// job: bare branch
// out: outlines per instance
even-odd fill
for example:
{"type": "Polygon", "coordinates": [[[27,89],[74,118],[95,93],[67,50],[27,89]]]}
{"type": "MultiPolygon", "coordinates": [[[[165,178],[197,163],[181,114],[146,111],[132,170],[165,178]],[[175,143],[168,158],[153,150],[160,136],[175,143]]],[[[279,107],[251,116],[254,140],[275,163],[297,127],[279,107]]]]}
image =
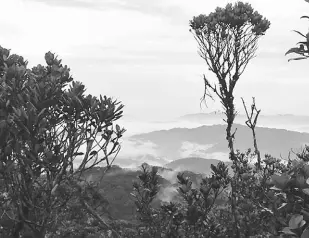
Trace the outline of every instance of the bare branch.
{"type": "Polygon", "coordinates": [[[261,159],[260,152],[258,148],[255,129],[258,117],[261,111],[256,108],[255,99],[253,96],[253,101],[251,107],[251,111],[249,115],[245,102],[243,98],[241,98],[243,103],[244,108],[246,113],[247,119],[246,124],[252,131],[254,146],[255,150],[255,154],[257,155],[258,162],[257,162],[259,170],[261,167],[261,159]],[[255,112],[255,116],[253,122],[252,119],[255,112]]]}

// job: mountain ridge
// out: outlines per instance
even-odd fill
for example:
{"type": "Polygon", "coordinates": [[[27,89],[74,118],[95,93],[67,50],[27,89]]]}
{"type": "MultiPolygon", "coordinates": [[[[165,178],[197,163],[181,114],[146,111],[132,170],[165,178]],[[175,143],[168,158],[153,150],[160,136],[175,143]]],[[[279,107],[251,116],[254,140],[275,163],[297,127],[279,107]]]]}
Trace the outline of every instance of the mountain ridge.
{"type": "MultiPolygon", "coordinates": [[[[309,115],[305,115],[283,114],[278,114],[266,115],[260,114],[258,118],[258,124],[263,125],[267,125],[271,127],[275,126],[276,123],[282,123],[288,125],[293,125],[302,127],[304,126],[308,126],[309,124],[309,115]]],[[[207,121],[212,120],[219,120],[223,122],[221,123],[224,123],[222,119],[226,118],[225,117],[224,113],[215,111],[216,112],[202,113],[198,113],[186,114],[181,116],[176,119],[182,121],[187,121],[203,123],[203,122],[207,123],[207,121]]],[[[247,121],[247,116],[244,114],[238,114],[235,118],[235,123],[245,124],[246,119],[247,121]]]]}
{"type": "MultiPolygon", "coordinates": [[[[171,169],[174,171],[190,171],[194,173],[205,175],[210,175],[211,171],[211,164],[215,165],[215,166],[222,161],[215,159],[208,159],[197,157],[190,157],[186,158],[182,158],[177,160],[175,160],[164,165],[165,168],[171,169]]],[[[227,161],[228,162],[223,162],[230,167],[232,163],[227,161]]]]}
{"type": "MultiPolygon", "coordinates": [[[[226,161],[229,152],[225,136],[226,125],[211,125],[213,126],[205,125],[191,129],[187,128],[175,128],[167,130],[161,130],[134,135],[129,138],[133,141],[144,142],[149,142],[153,144],[158,156],[164,156],[172,160],[188,157],[201,157],[211,159],[216,159],[218,158],[209,157],[209,154],[218,153],[224,153],[226,158],[224,161],[226,161]],[[185,153],[191,149],[192,153],[185,153]]],[[[264,127],[256,127],[257,142],[262,155],[267,153],[276,157],[287,156],[291,149],[297,150],[306,144],[309,144],[309,133],[303,132],[299,132],[283,129],[264,127]]],[[[235,148],[243,152],[253,147],[253,141],[251,131],[248,127],[240,124],[233,124],[233,130],[237,129],[235,136],[235,148]]]]}

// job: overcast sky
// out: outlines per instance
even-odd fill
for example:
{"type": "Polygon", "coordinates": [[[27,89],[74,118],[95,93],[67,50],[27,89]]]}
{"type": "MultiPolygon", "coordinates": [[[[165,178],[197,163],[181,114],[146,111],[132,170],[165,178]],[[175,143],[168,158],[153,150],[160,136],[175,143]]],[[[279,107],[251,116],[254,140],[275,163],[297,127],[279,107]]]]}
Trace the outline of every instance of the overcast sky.
{"type": "MultiPolygon", "coordinates": [[[[189,21],[195,15],[203,13],[208,14],[218,6],[224,7],[229,1],[221,0],[74,0],[0,0],[2,10],[0,16],[0,44],[29,60],[31,66],[44,62],[44,54],[49,51],[55,52],[71,69],[74,79],[81,81],[87,86],[88,92],[97,95],[101,94],[116,97],[125,104],[125,116],[140,119],[155,120],[171,118],[190,113],[209,112],[220,108],[220,102],[210,102],[208,106],[200,108],[200,98],[203,92],[202,74],[204,73],[213,78],[202,59],[197,55],[197,45],[189,29],[189,21]]],[[[242,112],[240,97],[250,100],[252,96],[256,97],[257,105],[264,114],[300,114],[309,115],[309,94],[308,61],[297,61],[288,63],[284,53],[302,39],[291,30],[295,29],[307,33],[309,24],[307,20],[300,20],[300,16],[309,14],[309,4],[302,0],[248,0],[254,8],[270,20],[271,26],[265,36],[261,38],[256,58],[252,60],[238,83],[235,95],[238,110],[242,112]]]]}

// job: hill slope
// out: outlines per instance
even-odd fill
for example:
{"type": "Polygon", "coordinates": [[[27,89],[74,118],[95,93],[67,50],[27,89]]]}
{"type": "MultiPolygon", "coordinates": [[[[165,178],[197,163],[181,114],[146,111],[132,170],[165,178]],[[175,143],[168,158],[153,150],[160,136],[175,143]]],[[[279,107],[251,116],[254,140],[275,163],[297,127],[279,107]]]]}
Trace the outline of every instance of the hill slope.
{"type": "MultiPolygon", "coordinates": [[[[208,175],[211,173],[211,164],[215,165],[216,166],[220,161],[221,160],[211,159],[206,159],[197,157],[193,157],[191,158],[186,158],[175,160],[165,165],[164,167],[172,169],[178,171],[178,170],[183,171],[190,171],[196,173],[208,175]]],[[[232,163],[230,162],[225,163],[229,165],[232,163]]]]}
{"type": "MultiPolygon", "coordinates": [[[[283,114],[285,115],[279,114],[281,115],[260,115],[258,119],[258,125],[262,126],[278,128],[285,128],[281,126],[285,126],[291,129],[299,129],[303,127],[309,126],[309,116],[301,115],[283,114]]],[[[216,112],[205,113],[187,114],[182,116],[177,119],[181,121],[186,121],[207,124],[224,124],[223,120],[225,116],[223,112],[216,111],[216,112]]],[[[246,125],[244,124],[247,119],[246,115],[238,114],[235,119],[235,123],[246,125]]]]}
{"type": "MultiPolygon", "coordinates": [[[[118,166],[113,166],[105,175],[102,180],[100,179],[106,167],[96,167],[86,171],[83,176],[89,181],[99,182],[99,190],[108,202],[107,210],[114,219],[126,220],[132,222],[136,222],[136,207],[134,203],[134,200],[131,194],[133,190],[133,182],[138,181],[138,177],[142,172],[138,170],[136,171],[124,169],[118,166]]],[[[178,172],[173,170],[161,167],[158,167],[160,189],[152,204],[155,207],[159,207],[162,202],[168,202],[177,199],[177,193],[176,189],[178,188],[177,177],[178,172]]],[[[199,186],[202,179],[201,175],[186,171],[183,176],[190,178],[194,186],[199,186]]]]}
{"type": "MultiPolygon", "coordinates": [[[[228,151],[227,142],[225,138],[226,125],[214,125],[212,126],[202,126],[194,129],[180,128],[176,128],[169,130],[163,130],[131,136],[130,141],[138,143],[152,143],[155,145],[156,155],[166,157],[172,160],[189,157],[198,157],[210,159],[219,159],[228,160],[228,151]]],[[[277,157],[287,157],[291,149],[295,151],[299,150],[304,144],[309,143],[309,133],[303,133],[279,129],[257,127],[256,132],[258,145],[262,155],[267,153],[277,157]]],[[[240,151],[244,151],[253,146],[251,131],[245,126],[237,124],[233,128],[237,128],[235,143],[235,149],[239,149],[240,151]]]]}

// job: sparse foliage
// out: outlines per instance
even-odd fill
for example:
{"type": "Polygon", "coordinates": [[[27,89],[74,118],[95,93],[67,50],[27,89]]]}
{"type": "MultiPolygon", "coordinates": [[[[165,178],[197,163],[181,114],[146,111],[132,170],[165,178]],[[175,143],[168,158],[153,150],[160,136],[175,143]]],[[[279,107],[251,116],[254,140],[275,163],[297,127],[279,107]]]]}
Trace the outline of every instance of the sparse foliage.
{"type": "Polygon", "coordinates": [[[257,162],[258,168],[260,167],[261,163],[261,157],[260,152],[258,148],[256,134],[255,129],[257,122],[258,117],[261,111],[256,108],[255,99],[253,96],[253,102],[252,102],[250,114],[249,113],[244,100],[245,99],[241,98],[243,103],[244,108],[246,113],[247,118],[246,125],[251,129],[253,138],[253,143],[255,151],[254,150],[256,157],[257,155],[257,162]]]}
{"type": "MultiPolygon", "coordinates": [[[[216,10],[208,15],[200,15],[194,18],[190,22],[191,31],[199,46],[199,54],[205,61],[210,71],[214,73],[218,81],[218,84],[213,84],[204,76],[204,95],[202,100],[206,100],[206,96],[212,97],[208,90],[210,90],[217,95],[225,111],[227,127],[226,130],[226,137],[230,151],[230,158],[235,164],[237,159],[234,147],[234,142],[236,130],[232,133],[232,126],[236,115],[233,92],[237,82],[251,60],[255,55],[258,40],[266,32],[270,25],[270,22],[256,11],[255,12],[249,3],[238,2],[234,4],[227,4],[225,8],[216,7],[216,10]]],[[[236,217],[235,196],[235,182],[237,181],[232,180],[231,206],[234,216],[234,237],[240,237],[238,221],[236,217]]]]}
{"type": "Polygon", "coordinates": [[[257,47],[258,40],[266,31],[270,27],[270,22],[252,8],[249,3],[238,2],[233,5],[228,3],[225,8],[218,8],[213,12],[208,15],[200,15],[194,18],[190,22],[191,31],[199,46],[199,54],[205,61],[210,71],[214,73],[219,83],[212,85],[210,81],[204,76],[205,91],[203,99],[207,96],[213,97],[208,93],[210,88],[219,98],[224,108],[227,119],[227,136],[228,144],[232,154],[234,153],[233,140],[234,136],[231,132],[231,128],[236,114],[234,106],[234,97],[233,92],[237,82],[250,60],[254,57],[257,47]]]}
{"type": "MultiPolygon", "coordinates": [[[[288,50],[285,54],[286,55],[293,53],[294,53],[300,56],[298,57],[289,59],[288,61],[295,60],[300,60],[307,59],[309,56],[309,31],[306,35],[297,30],[294,30],[294,33],[295,32],[303,38],[303,40],[297,43],[298,47],[294,47],[288,50]]],[[[302,16],[301,19],[309,19],[309,16],[302,16]]],[[[307,0],[304,1],[308,2],[307,0]]]]}

